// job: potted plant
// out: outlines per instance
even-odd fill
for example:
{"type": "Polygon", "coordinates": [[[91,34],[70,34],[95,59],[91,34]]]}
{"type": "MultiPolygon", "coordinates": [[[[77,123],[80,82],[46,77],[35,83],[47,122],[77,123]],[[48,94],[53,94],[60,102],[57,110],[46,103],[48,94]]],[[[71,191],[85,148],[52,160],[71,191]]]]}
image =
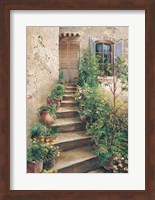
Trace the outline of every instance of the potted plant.
{"type": "Polygon", "coordinates": [[[47,129],[46,134],[44,137],[44,141],[47,142],[51,143],[55,142],[57,135],[56,137],[57,129],[56,127],[51,127],[47,129]]]}
{"type": "Polygon", "coordinates": [[[47,104],[55,105],[57,109],[60,107],[61,103],[61,98],[57,95],[54,93],[52,95],[51,93],[51,97],[50,95],[47,100],[47,104]]]}
{"type": "Polygon", "coordinates": [[[59,82],[64,83],[64,73],[61,71],[59,75],[59,82]]]}
{"type": "Polygon", "coordinates": [[[46,131],[46,129],[45,125],[44,125],[39,122],[36,123],[32,126],[30,130],[31,138],[36,138],[42,136],[44,136],[46,131]]]}
{"type": "Polygon", "coordinates": [[[30,131],[31,135],[31,138],[36,138],[37,141],[44,142],[47,140],[50,142],[54,142],[52,141],[56,140],[56,135],[57,131],[56,127],[46,127],[46,125],[44,125],[38,122],[39,123],[35,123],[32,127],[30,131]]]}
{"type": "Polygon", "coordinates": [[[53,167],[55,162],[55,158],[60,156],[59,147],[57,146],[49,145],[51,144],[47,142],[46,145],[46,153],[47,151],[45,158],[44,156],[43,164],[43,168],[44,170],[48,170],[52,168],[53,167]]]}
{"type": "Polygon", "coordinates": [[[56,106],[54,105],[44,105],[40,107],[39,110],[40,120],[45,123],[45,124],[49,126],[55,122],[56,118],[56,106]]]}
{"type": "Polygon", "coordinates": [[[44,144],[38,141],[37,142],[35,138],[29,143],[27,150],[27,173],[38,173],[42,172],[43,168],[43,160],[46,154],[46,150],[47,151],[44,144]]]}
{"type": "Polygon", "coordinates": [[[49,104],[55,104],[58,110],[59,106],[60,108],[61,103],[64,93],[64,86],[62,84],[58,83],[57,82],[56,87],[52,92],[50,96],[48,97],[47,102],[49,104]]]}

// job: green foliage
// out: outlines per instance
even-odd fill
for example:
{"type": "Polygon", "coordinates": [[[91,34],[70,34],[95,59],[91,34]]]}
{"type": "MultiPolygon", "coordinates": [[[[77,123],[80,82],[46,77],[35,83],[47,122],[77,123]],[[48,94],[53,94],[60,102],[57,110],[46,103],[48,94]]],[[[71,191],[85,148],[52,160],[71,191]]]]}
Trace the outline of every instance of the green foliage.
{"type": "Polygon", "coordinates": [[[80,86],[84,86],[86,82],[90,87],[91,87],[99,85],[98,84],[97,77],[99,72],[99,68],[98,59],[93,55],[91,50],[85,51],[86,50],[81,50],[81,53],[82,55],[79,62],[79,79],[78,83],[80,86]]]}
{"type": "Polygon", "coordinates": [[[39,123],[36,123],[32,126],[30,130],[31,138],[33,138],[41,136],[49,136],[54,135],[58,132],[57,131],[55,127],[46,127],[46,125],[44,125],[38,122],[39,123]]]}
{"type": "Polygon", "coordinates": [[[75,95],[75,99],[79,105],[80,111],[80,115],[86,119],[88,133],[92,136],[92,138],[96,143],[98,147],[94,152],[98,154],[100,162],[104,162],[112,156],[122,156],[127,157],[128,151],[128,146],[127,142],[123,142],[128,139],[128,121],[127,108],[122,102],[117,100],[117,94],[116,96],[117,87],[117,83],[119,79],[122,85],[122,89],[127,91],[128,77],[128,69],[123,58],[119,57],[117,59],[117,63],[113,64],[105,63],[102,67],[100,64],[100,70],[105,72],[102,74],[105,78],[108,76],[113,76],[112,83],[106,82],[105,81],[105,85],[110,87],[111,95],[104,92],[103,87],[102,89],[97,80],[97,77],[99,73],[99,69],[98,58],[96,58],[92,55],[91,51],[82,51],[82,56],[80,60],[79,65],[80,74],[78,83],[79,85],[77,93],[75,95]]]}
{"type": "Polygon", "coordinates": [[[59,79],[64,79],[64,73],[61,71],[59,75],[59,79]]]}
{"type": "Polygon", "coordinates": [[[39,123],[36,123],[32,126],[30,131],[32,139],[33,137],[37,137],[45,134],[46,130],[46,126],[45,126],[42,124],[38,122],[39,123]]]}
{"type": "Polygon", "coordinates": [[[46,154],[43,161],[44,161],[45,164],[47,164],[52,161],[60,154],[57,146],[56,146],[49,144],[47,145],[46,146],[46,154]]]}
{"type": "Polygon", "coordinates": [[[55,105],[51,105],[47,104],[49,105],[42,105],[39,109],[39,115],[41,116],[43,112],[48,112],[51,116],[55,116],[56,110],[56,106],[55,105]]]}
{"type": "Polygon", "coordinates": [[[43,159],[44,159],[44,158],[46,154],[46,149],[44,144],[40,142],[38,142],[34,140],[31,142],[30,143],[27,149],[27,161],[30,162],[34,162],[39,161],[43,159]]]}
{"type": "Polygon", "coordinates": [[[114,156],[116,156],[120,158],[123,156],[125,158],[129,157],[128,156],[128,135],[121,132],[117,132],[115,135],[115,137],[113,145],[111,147],[111,151],[112,151],[114,156]]]}
{"type": "Polygon", "coordinates": [[[110,107],[106,100],[107,95],[102,89],[100,86],[94,87],[89,87],[88,84],[86,84],[82,87],[84,88],[78,88],[78,91],[75,96],[76,101],[79,103],[82,108],[82,109],[80,113],[81,115],[86,117],[88,122],[88,118],[90,123],[95,122],[99,117],[103,115],[104,112],[107,112],[108,109],[110,109],[110,107]]]}
{"type": "Polygon", "coordinates": [[[48,98],[52,100],[57,100],[57,101],[61,100],[61,98],[64,94],[64,85],[59,82],[58,81],[55,88],[51,93],[51,94],[48,98]]]}

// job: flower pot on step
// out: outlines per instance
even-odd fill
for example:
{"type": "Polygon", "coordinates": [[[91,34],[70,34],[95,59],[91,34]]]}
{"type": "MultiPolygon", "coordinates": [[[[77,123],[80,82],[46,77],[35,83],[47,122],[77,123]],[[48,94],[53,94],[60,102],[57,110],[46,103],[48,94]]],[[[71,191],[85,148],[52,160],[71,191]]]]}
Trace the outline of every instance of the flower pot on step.
{"type": "Polygon", "coordinates": [[[48,125],[49,126],[54,123],[56,119],[55,120],[55,116],[51,116],[48,112],[44,111],[44,113],[43,111],[40,117],[41,121],[48,125]]]}
{"type": "Polygon", "coordinates": [[[61,99],[59,100],[47,99],[47,103],[50,104],[55,104],[58,110],[59,106],[60,108],[61,103],[61,99]]]}
{"type": "Polygon", "coordinates": [[[48,141],[49,143],[53,143],[51,142],[55,141],[57,136],[55,135],[51,136],[45,136],[45,142],[48,141]]]}
{"type": "Polygon", "coordinates": [[[43,160],[39,160],[41,161],[29,162],[27,164],[27,173],[38,173],[42,172],[43,168],[43,160]]]}

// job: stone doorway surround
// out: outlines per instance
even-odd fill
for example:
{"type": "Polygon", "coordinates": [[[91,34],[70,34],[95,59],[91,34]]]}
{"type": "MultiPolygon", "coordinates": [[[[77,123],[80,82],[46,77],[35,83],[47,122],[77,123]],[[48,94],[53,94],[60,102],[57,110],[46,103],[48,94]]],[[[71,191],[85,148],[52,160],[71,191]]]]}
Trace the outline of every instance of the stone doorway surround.
{"type": "Polygon", "coordinates": [[[72,33],[65,33],[67,34],[62,33],[60,36],[59,45],[59,50],[60,72],[63,72],[64,74],[64,76],[65,82],[70,83],[76,82],[77,79],[79,75],[78,63],[79,59],[80,49],[80,42],[79,40],[80,36],[77,32],[76,34],[72,33]]]}

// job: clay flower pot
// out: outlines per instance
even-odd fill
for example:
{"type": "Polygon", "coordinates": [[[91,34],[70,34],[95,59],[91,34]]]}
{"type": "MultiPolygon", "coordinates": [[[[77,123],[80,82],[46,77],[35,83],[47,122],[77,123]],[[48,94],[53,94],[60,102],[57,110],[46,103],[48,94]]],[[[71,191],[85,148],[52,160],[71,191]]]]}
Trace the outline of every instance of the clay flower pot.
{"type": "Polygon", "coordinates": [[[36,137],[36,140],[42,142],[47,142],[47,140],[50,144],[51,143],[56,140],[56,137],[58,136],[54,135],[50,135],[52,136],[47,136],[41,137],[43,136],[36,137]]]}
{"type": "Polygon", "coordinates": [[[58,110],[58,108],[59,108],[61,104],[61,100],[59,100],[47,99],[47,103],[50,104],[56,104],[58,110]]]}
{"type": "Polygon", "coordinates": [[[48,112],[44,111],[44,113],[43,111],[40,117],[41,121],[48,125],[49,126],[55,122],[55,117],[50,115],[48,112]]]}
{"type": "Polygon", "coordinates": [[[27,173],[38,173],[42,172],[43,168],[43,160],[39,160],[41,161],[32,162],[28,162],[27,165],[27,173]]]}
{"type": "Polygon", "coordinates": [[[45,143],[47,139],[49,143],[51,143],[56,140],[57,135],[56,137],[56,135],[51,135],[53,136],[45,136],[45,143]]]}

